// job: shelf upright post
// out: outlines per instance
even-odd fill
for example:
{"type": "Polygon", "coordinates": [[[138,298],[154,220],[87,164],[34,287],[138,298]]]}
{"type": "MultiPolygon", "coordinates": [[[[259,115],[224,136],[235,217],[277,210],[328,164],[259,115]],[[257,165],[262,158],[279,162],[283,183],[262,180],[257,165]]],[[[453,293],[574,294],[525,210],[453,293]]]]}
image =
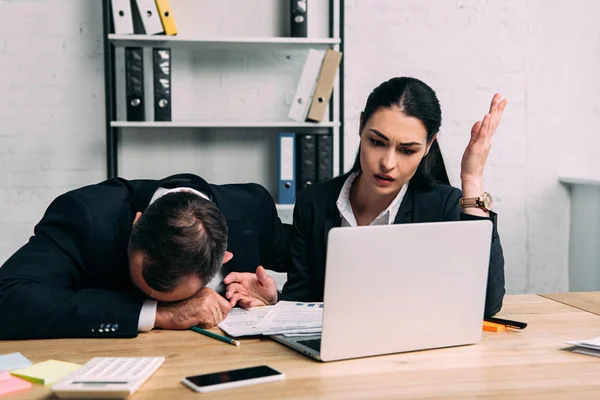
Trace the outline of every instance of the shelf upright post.
{"type": "Polygon", "coordinates": [[[343,31],[344,23],[344,0],[329,0],[329,36],[332,38],[340,38],[340,43],[333,46],[334,49],[343,52],[330,103],[330,121],[339,121],[339,125],[331,128],[334,139],[334,145],[338,144],[334,150],[334,163],[336,158],[335,155],[337,153],[338,164],[334,166],[334,175],[344,174],[344,60],[346,56],[344,53],[344,35],[343,31]]]}
{"type": "Polygon", "coordinates": [[[107,178],[109,179],[118,176],[117,157],[117,140],[118,128],[111,126],[111,122],[116,119],[116,106],[115,79],[115,67],[114,63],[115,55],[115,50],[109,39],[109,35],[112,30],[111,4],[111,0],[103,0],[103,34],[104,56],[105,94],[105,114],[106,136],[106,156],[107,178]]]}
{"type": "Polygon", "coordinates": [[[340,121],[339,130],[339,148],[340,156],[339,158],[340,162],[339,164],[340,174],[344,174],[344,128],[345,124],[344,99],[344,78],[345,53],[344,55],[345,47],[345,40],[344,29],[345,25],[344,8],[345,10],[344,0],[339,0],[339,24],[338,29],[340,41],[339,48],[343,55],[340,64],[338,74],[339,72],[339,85],[338,83],[339,91],[338,99],[339,105],[339,123],[340,121]]]}

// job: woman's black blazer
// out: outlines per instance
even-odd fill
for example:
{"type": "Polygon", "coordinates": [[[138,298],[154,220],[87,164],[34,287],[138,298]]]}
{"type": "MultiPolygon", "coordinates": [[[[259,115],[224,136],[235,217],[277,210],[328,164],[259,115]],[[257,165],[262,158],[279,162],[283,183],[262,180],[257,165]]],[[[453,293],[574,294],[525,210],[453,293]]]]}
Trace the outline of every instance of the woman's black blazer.
{"type": "MultiPolygon", "coordinates": [[[[291,263],[288,273],[288,278],[280,298],[284,300],[305,301],[323,301],[327,238],[330,228],[341,226],[340,212],[335,205],[348,173],[331,180],[304,188],[297,196],[293,219],[293,235],[291,253],[291,263]]],[[[464,214],[459,205],[459,199],[462,195],[461,190],[450,186],[438,186],[430,190],[421,190],[409,185],[394,222],[396,224],[485,219],[481,217],[464,214]]],[[[504,257],[497,229],[497,214],[490,212],[490,219],[493,223],[493,228],[486,296],[485,317],[496,314],[501,308],[505,292],[504,257]]]]}

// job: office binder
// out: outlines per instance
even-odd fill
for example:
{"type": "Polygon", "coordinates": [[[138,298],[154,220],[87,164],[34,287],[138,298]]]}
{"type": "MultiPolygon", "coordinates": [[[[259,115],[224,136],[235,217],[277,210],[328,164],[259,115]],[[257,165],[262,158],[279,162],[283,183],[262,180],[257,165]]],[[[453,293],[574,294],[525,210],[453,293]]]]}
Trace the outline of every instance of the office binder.
{"type": "Polygon", "coordinates": [[[318,79],[313,96],[311,100],[311,104],[308,112],[307,119],[310,121],[318,122],[323,120],[326,109],[330,99],[338,67],[341,61],[342,53],[331,49],[327,49],[322,63],[318,79]]]}
{"type": "Polygon", "coordinates": [[[127,111],[127,121],[145,121],[144,102],[144,86],[143,47],[125,47],[125,76],[127,111]]]}
{"type": "Polygon", "coordinates": [[[295,200],[296,188],[296,164],[295,159],[296,155],[295,150],[295,133],[279,133],[279,173],[278,196],[278,204],[293,204],[295,200]]]}
{"type": "Polygon", "coordinates": [[[134,29],[137,33],[151,35],[158,34],[163,32],[163,27],[155,0],[134,0],[135,7],[132,7],[132,11],[134,15],[134,29]]]}
{"type": "Polygon", "coordinates": [[[172,117],[171,106],[171,50],[166,48],[153,48],[153,55],[154,111],[154,117],[155,121],[171,121],[172,117]]]}
{"type": "Polygon", "coordinates": [[[172,9],[169,0],[155,0],[159,15],[162,23],[163,29],[166,35],[177,35],[177,29],[174,18],[172,13],[172,9]]]}
{"type": "Polygon", "coordinates": [[[317,162],[316,141],[316,136],[313,134],[296,134],[296,194],[305,187],[310,185],[316,182],[316,166],[317,162]]]}
{"type": "Polygon", "coordinates": [[[132,11],[130,0],[111,0],[111,7],[113,20],[114,34],[134,34],[132,11]]]}
{"type": "Polygon", "coordinates": [[[333,178],[333,136],[330,134],[316,134],[317,142],[317,167],[316,182],[322,182],[333,178]]]}
{"type": "Polygon", "coordinates": [[[307,0],[291,0],[291,37],[307,37],[307,0]]]}
{"type": "Polygon", "coordinates": [[[306,121],[307,116],[321,67],[325,54],[324,50],[309,49],[307,55],[301,74],[300,79],[293,98],[288,117],[296,121],[302,122],[306,121]]]}

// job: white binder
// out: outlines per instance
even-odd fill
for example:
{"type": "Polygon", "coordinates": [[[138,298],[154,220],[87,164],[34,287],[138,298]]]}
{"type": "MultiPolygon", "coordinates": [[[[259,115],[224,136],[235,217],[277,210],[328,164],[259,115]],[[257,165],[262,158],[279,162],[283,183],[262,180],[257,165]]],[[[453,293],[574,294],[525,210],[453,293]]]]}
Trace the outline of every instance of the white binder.
{"type": "Polygon", "coordinates": [[[130,0],[112,0],[111,3],[114,31],[115,34],[133,34],[134,32],[132,13],[131,5],[130,0]]]}
{"type": "Polygon", "coordinates": [[[288,116],[293,120],[301,122],[305,121],[311,104],[312,98],[325,54],[325,50],[309,49],[308,53],[301,75],[292,103],[288,116]]]}
{"type": "Polygon", "coordinates": [[[158,9],[156,5],[155,0],[136,0],[136,3],[140,18],[143,24],[145,34],[150,35],[158,34],[164,32],[158,9]]]}

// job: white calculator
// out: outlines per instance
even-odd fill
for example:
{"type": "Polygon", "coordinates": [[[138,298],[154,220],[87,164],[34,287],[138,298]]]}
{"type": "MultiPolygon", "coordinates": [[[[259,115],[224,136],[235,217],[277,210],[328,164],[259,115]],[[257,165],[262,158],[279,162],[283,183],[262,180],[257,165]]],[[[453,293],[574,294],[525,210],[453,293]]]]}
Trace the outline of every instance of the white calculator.
{"type": "Polygon", "coordinates": [[[126,398],[132,394],[161,366],[165,359],[164,357],[97,357],[92,359],[62,380],[51,387],[54,394],[61,398],[126,398]]]}

